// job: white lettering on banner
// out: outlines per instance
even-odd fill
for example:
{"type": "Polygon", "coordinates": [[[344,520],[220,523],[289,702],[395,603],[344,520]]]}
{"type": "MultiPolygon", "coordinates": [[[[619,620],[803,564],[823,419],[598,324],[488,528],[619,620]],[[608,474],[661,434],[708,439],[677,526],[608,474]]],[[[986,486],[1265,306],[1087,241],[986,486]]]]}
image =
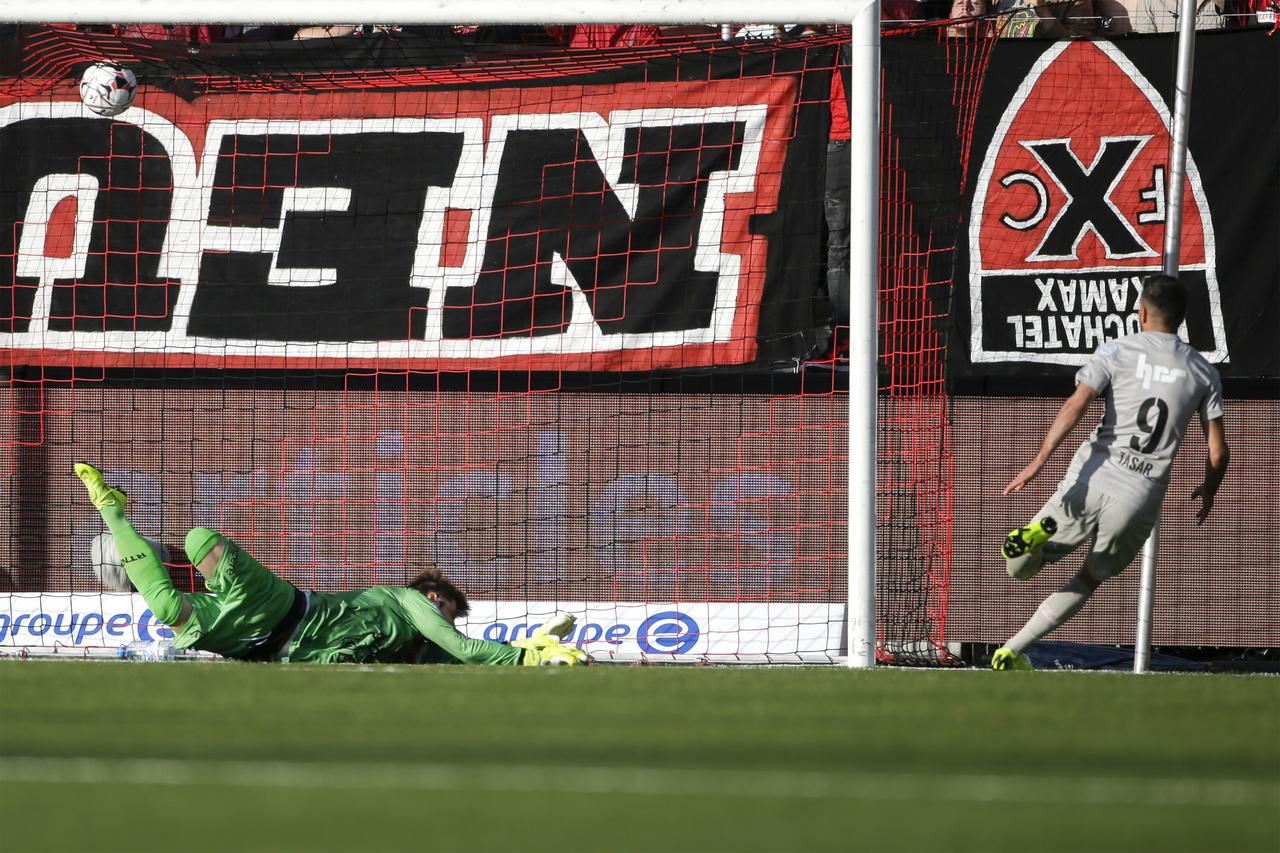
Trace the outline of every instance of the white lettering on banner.
{"type": "MultiPolygon", "coordinates": [[[[109,120],[137,126],[160,144],[170,161],[173,183],[169,217],[156,275],[179,284],[172,322],[166,331],[62,331],[49,329],[48,310],[55,279],[69,279],[84,271],[98,182],[90,175],[49,175],[34,194],[17,259],[17,274],[37,277],[36,310],[27,330],[0,336],[5,347],[225,356],[346,359],[473,359],[597,353],[733,342],[744,272],[742,248],[726,252],[723,243],[728,196],[756,192],[768,107],[767,103],[689,108],[620,109],[609,112],[499,114],[483,118],[373,118],[305,120],[210,120],[198,156],[182,130],[165,117],[137,107],[109,120]],[[563,333],[446,339],[441,322],[449,290],[475,287],[482,270],[493,204],[508,137],[515,131],[579,130],[603,173],[607,186],[631,219],[637,218],[641,187],[626,178],[628,135],[638,128],[740,123],[738,164],[706,175],[705,197],[695,237],[693,268],[715,274],[716,290],[706,326],[669,331],[603,334],[582,287],[565,259],[555,253],[550,262],[551,282],[566,289],[573,310],[563,333]],[[300,217],[326,212],[352,215],[352,191],[345,187],[279,187],[284,197],[275,222],[253,226],[212,220],[216,173],[226,137],[370,134],[453,134],[461,137],[461,154],[449,185],[426,188],[408,286],[430,289],[421,338],[351,341],[222,340],[188,333],[202,261],[212,253],[260,254],[269,259],[269,286],[321,289],[337,282],[337,269],[281,264],[280,253],[286,230],[300,217]],[[44,235],[52,208],[67,196],[77,198],[74,250],[68,258],[45,258],[44,235]],[[471,212],[460,262],[445,266],[442,258],[448,210],[471,212]]],[[[20,103],[0,108],[0,126],[36,119],[101,119],[76,102],[20,103]]]]}
{"type": "MultiPolygon", "coordinates": [[[[280,216],[282,222],[292,212],[350,212],[351,190],[344,187],[286,187],[283,191],[280,216]]],[[[278,263],[279,241],[283,232],[282,228],[264,229],[270,233],[271,248],[266,250],[272,258],[267,281],[269,285],[278,286],[312,287],[336,284],[338,272],[335,268],[280,267],[278,263]]]]}
{"type": "Polygon", "coordinates": [[[1125,314],[1087,315],[1010,315],[1005,318],[1014,335],[1014,343],[1019,349],[1036,350],[1054,350],[1087,348],[1091,351],[1106,340],[1110,340],[1140,331],[1140,322],[1136,313],[1125,314]]]}
{"type": "MultiPolygon", "coordinates": [[[[502,643],[531,635],[541,623],[560,610],[575,614],[579,621],[566,641],[600,657],[649,658],[664,660],[686,660],[749,657],[820,659],[843,655],[844,604],[825,603],[656,603],[471,601],[471,614],[458,625],[468,635],[502,643]]],[[[0,647],[46,646],[115,647],[135,641],[173,636],[170,630],[157,622],[140,595],[125,593],[0,593],[0,647]]]]}
{"type": "Polygon", "coordinates": [[[31,313],[32,327],[47,326],[51,292],[55,280],[79,278],[85,272],[99,186],[98,178],[90,174],[51,174],[40,178],[32,189],[27,208],[22,220],[23,226],[14,275],[38,278],[37,292],[31,313]],[[45,254],[51,216],[56,208],[66,199],[76,199],[76,213],[71,254],[65,258],[49,257],[45,254]]]}
{"type": "Polygon", "coordinates": [[[1165,208],[1166,191],[1165,190],[1166,170],[1164,164],[1158,164],[1152,170],[1152,181],[1151,185],[1142,189],[1139,194],[1140,201],[1152,205],[1147,209],[1138,210],[1137,220],[1142,224],[1163,223],[1166,217],[1165,208]]]}
{"type": "Polygon", "coordinates": [[[1034,282],[1039,293],[1036,311],[1075,312],[1078,297],[1081,303],[1080,311],[1088,312],[1115,312],[1136,311],[1141,293],[1142,276],[1085,278],[1035,277],[1034,282]]]}
{"type": "Polygon", "coordinates": [[[1035,175],[1027,172],[1013,172],[1001,178],[1001,184],[1007,188],[1017,184],[1024,184],[1031,187],[1036,197],[1036,203],[1034,208],[1027,216],[1019,218],[1008,212],[1002,215],[1001,221],[1005,226],[1015,230],[1026,230],[1034,227],[1043,221],[1048,211],[1048,192],[1042,179],[1035,175]]]}
{"type": "Polygon", "coordinates": [[[1020,140],[1019,144],[1031,154],[1065,197],[1067,202],[1058,213],[1044,240],[1026,260],[1031,261],[1077,260],[1078,246],[1087,233],[1092,233],[1104,243],[1108,259],[1139,257],[1155,257],[1159,254],[1144,242],[1110,197],[1121,177],[1142,149],[1150,140],[1151,136],[1103,136],[1091,164],[1086,166],[1074,148],[1072,139],[1020,140]],[[1093,216],[1069,217],[1070,210],[1082,200],[1074,197],[1059,172],[1067,163],[1071,174],[1088,182],[1096,176],[1106,188],[1098,187],[1100,200],[1111,215],[1103,219],[1095,209],[1093,216]],[[1131,143],[1122,150],[1124,159],[1105,170],[1101,165],[1107,158],[1108,146],[1118,143],[1131,143]],[[1069,238],[1070,252],[1060,245],[1056,251],[1047,250],[1048,242],[1070,218],[1072,225],[1060,234],[1069,238]],[[1045,161],[1045,153],[1051,146],[1063,156],[1057,167],[1045,161]],[[1120,228],[1119,240],[1114,233],[1109,239],[1106,233],[1120,228]],[[1111,243],[1123,244],[1126,249],[1115,249],[1111,243]]]}

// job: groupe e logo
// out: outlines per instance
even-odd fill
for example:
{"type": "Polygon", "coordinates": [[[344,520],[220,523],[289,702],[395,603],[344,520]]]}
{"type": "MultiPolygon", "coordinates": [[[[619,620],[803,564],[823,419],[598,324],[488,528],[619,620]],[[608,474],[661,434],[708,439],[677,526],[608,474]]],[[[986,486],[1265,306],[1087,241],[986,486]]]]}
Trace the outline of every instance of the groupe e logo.
{"type": "Polygon", "coordinates": [[[674,610],[657,613],[645,619],[638,628],[636,636],[637,643],[642,652],[656,654],[685,654],[692,650],[700,638],[700,630],[695,620],[687,614],[674,610]]]}
{"type": "Polygon", "coordinates": [[[135,617],[134,613],[126,609],[113,611],[47,612],[42,611],[12,614],[0,613],[0,645],[21,645],[25,643],[83,645],[111,645],[117,642],[138,639],[149,641],[156,638],[173,638],[172,630],[155,619],[153,612],[148,607],[135,617]]]}
{"type": "MultiPolygon", "coordinates": [[[[610,646],[616,647],[634,641],[641,654],[668,655],[684,655],[693,651],[703,633],[697,621],[690,615],[678,610],[664,610],[649,615],[637,623],[638,613],[634,616],[619,614],[613,619],[598,620],[588,614],[563,641],[589,651],[610,646]]],[[[479,633],[486,640],[494,642],[509,642],[524,636],[532,636],[538,622],[508,621],[501,618],[486,625],[479,633]]]]}

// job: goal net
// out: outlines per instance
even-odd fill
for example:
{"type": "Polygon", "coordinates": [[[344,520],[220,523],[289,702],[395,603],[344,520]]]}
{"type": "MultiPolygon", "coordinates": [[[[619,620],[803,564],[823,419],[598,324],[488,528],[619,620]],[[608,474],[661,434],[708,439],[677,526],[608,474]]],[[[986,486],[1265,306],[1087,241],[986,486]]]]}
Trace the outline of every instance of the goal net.
{"type": "MultiPolygon", "coordinates": [[[[136,26],[4,26],[0,40],[0,402],[4,476],[0,502],[0,648],[108,649],[160,631],[139,597],[103,590],[93,564],[104,528],[70,471],[73,460],[91,461],[129,493],[134,526],[168,548],[177,586],[202,588],[178,545],[191,525],[220,529],[297,587],[331,591],[405,582],[424,566],[438,566],[474,600],[468,634],[510,641],[562,608],[581,614],[574,641],[600,659],[826,662],[844,654],[847,593],[847,251],[847,223],[832,215],[848,185],[844,31],[769,27],[309,27],[300,29],[136,26]],[[98,61],[129,69],[138,81],[134,103],[114,116],[92,112],[77,91],[83,70],[98,61]]],[[[945,661],[951,474],[942,348],[928,254],[943,247],[920,245],[893,152],[908,119],[886,113],[882,244],[878,656],[903,663],[945,661]]]]}

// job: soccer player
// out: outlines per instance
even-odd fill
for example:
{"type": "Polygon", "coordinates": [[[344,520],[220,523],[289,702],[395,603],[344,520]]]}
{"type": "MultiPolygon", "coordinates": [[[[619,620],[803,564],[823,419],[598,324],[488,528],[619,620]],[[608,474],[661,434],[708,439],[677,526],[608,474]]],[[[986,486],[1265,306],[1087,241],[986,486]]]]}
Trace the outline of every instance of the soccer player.
{"type": "Polygon", "coordinates": [[[547,623],[532,637],[505,644],[467,637],[454,627],[455,618],[468,612],[467,597],[435,568],[421,573],[406,587],[382,586],[336,594],[302,591],[272,573],[230,539],[208,528],[194,527],[185,538],[185,553],[204,577],[209,593],[180,593],[151,543],[136,532],[126,516],[127,495],[105,483],[100,470],[81,462],[74,469],[113,536],[125,573],[159,620],[173,629],[176,649],[194,648],[245,661],[340,662],[441,662],[504,665],[574,665],[589,662],[585,652],[560,642],[572,626],[572,617],[560,617],[547,623]]]}
{"type": "Polygon", "coordinates": [[[1103,581],[1122,572],[1138,553],[1157,521],[1169,479],[1170,468],[1192,413],[1198,409],[1207,442],[1207,458],[1203,482],[1191,495],[1201,501],[1195,517],[1199,525],[1209,516],[1230,457],[1224,431],[1221,384],[1217,370],[1176,334],[1186,314],[1187,291],[1176,277],[1159,274],[1145,278],[1139,306],[1140,332],[1103,343],[1076,375],[1077,387],[1059,411],[1034,459],[1004,488],[1004,496],[1019,491],[1035,478],[1063,439],[1069,434],[1096,396],[1105,395],[1104,419],[1077,451],[1059,487],[1032,523],[1009,533],[1001,547],[1009,576],[1020,581],[1034,576],[1046,562],[1056,562],[1092,538],[1083,567],[1056,592],[1046,598],[1024,627],[992,655],[993,670],[1032,669],[1024,650],[1075,615],[1103,581]]]}

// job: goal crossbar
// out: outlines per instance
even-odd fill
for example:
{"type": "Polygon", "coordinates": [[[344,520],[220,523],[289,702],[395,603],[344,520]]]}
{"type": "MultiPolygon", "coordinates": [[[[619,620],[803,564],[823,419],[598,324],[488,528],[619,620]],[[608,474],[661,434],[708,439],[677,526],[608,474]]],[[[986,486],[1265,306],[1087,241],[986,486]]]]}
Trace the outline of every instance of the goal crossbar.
{"type": "MultiPolygon", "coordinates": [[[[780,14],[779,4],[754,0],[661,0],[636,4],[630,0],[589,0],[544,4],[504,0],[463,6],[454,0],[390,0],[356,7],[338,0],[276,0],[265,4],[240,1],[198,2],[191,0],[139,0],[125,10],[92,0],[55,0],[35,5],[25,0],[0,0],[0,21],[36,23],[65,20],[80,23],[118,23],[123,10],[131,23],[188,23],[231,22],[239,24],[297,24],[364,19],[401,24],[456,23],[479,24],[599,23],[690,24],[714,24],[728,22],[774,21],[780,14]]],[[[878,2],[867,0],[840,2],[824,0],[786,9],[787,18],[801,18],[807,23],[848,23],[878,2]]]]}

